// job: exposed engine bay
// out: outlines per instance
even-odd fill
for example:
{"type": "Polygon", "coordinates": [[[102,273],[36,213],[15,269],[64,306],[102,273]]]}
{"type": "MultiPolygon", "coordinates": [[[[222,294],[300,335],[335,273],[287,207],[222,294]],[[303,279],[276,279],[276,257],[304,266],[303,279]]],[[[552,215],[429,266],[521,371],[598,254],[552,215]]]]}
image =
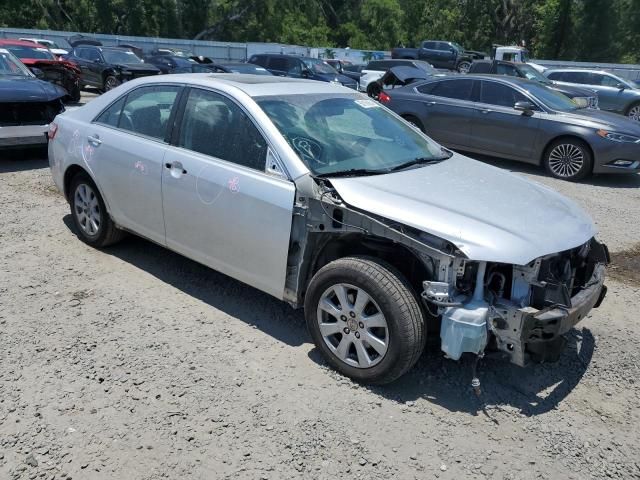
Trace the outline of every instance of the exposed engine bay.
{"type": "Polygon", "coordinates": [[[56,99],[46,102],[6,102],[0,103],[0,127],[36,125],[46,125],[52,122],[56,115],[64,111],[64,107],[60,99],[56,99]]]}
{"type": "Polygon", "coordinates": [[[557,360],[565,344],[563,336],[593,308],[598,307],[605,296],[604,269],[609,260],[608,249],[594,238],[575,248],[535,259],[525,265],[520,265],[471,260],[451,242],[347,205],[327,179],[315,178],[313,184],[302,186],[309,196],[299,194],[294,212],[287,277],[287,300],[294,306],[300,305],[307,279],[324,263],[345,254],[373,255],[391,263],[407,277],[423,300],[425,316],[439,321],[442,351],[451,359],[458,360],[465,352],[482,357],[487,350],[506,355],[512,363],[522,366],[535,362],[557,360]]]}

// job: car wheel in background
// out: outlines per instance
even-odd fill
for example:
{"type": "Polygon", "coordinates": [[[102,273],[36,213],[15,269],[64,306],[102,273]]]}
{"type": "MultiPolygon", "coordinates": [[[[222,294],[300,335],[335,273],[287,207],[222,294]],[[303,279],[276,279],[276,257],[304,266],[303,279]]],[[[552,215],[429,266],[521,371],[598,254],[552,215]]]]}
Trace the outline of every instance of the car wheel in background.
{"type": "Polygon", "coordinates": [[[110,75],[105,78],[104,82],[103,89],[105,92],[113,89],[120,85],[121,83],[115,76],[111,75],[110,75]]]}
{"type": "Polygon", "coordinates": [[[80,239],[91,246],[98,247],[104,247],[117,242],[123,238],[126,233],[117,228],[107,212],[104,202],[95,184],[86,173],[79,173],[71,180],[69,195],[72,218],[80,239]]]}
{"type": "Polygon", "coordinates": [[[413,366],[423,351],[426,335],[424,318],[416,296],[402,275],[391,266],[375,259],[363,257],[346,257],[332,262],[320,269],[311,281],[305,299],[305,315],[308,328],[315,344],[330,365],[343,374],[357,381],[376,384],[385,384],[397,379],[413,366]]]}
{"type": "Polygon", "coordinates": [[[589,146],[584,142],[578,139],[572,138],[562,138],[553,142],[546,150],[543,161],[546,169],[553,177],[571,181],[576,181],[584,178],[591,173],[593,162],[593,157],[589,146]]]}
{"type": "Polygon", "coordinates": [[[457,69],[459,73],[468,73],[469,70],[471,66],[471,63],[468,61],[463,61],[458,64],[457,69]]]}
{"type": "Polygon", "coordinates": [[[372,98],[377,100],[379,96],[382,91],[382,89],[380,85],[376,82],[373,82],[367,86],[367,95],[372,98]]]}
{"type": "Polygon", "coordinates": [[[421,132],[426,133],[424,127],[419,119],[414,116],[410,115],[405,115],[401,117],[413,126],[420,130],[421,132]]]}
{"type": "Polygon", "coordinates": [[[81,98],[81,91],[79,83],[74,85],[69,93],[71,101],[75,103],[79,102],[81,98]]]}
{"type": "Polygon", "coordinates": [[[636,103],[636,104],[631,105],[628,109],[626,113],[629,119],[640,122],[640,103],[636,103]]]}

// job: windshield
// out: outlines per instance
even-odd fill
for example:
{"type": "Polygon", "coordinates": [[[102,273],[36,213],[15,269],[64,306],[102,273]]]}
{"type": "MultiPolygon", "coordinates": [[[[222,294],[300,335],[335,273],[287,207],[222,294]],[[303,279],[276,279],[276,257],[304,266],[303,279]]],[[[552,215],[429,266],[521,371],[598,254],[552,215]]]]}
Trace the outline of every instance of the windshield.
{"type": "Polygon", "coordinates": [[[48,49],[44,48],[33,47],[19,46],[10,46],[6,48],[18,58],[31,59],[55,60],[54,56],[48,49]]]}
{"type": "Polygon", "coordinates": [[[326,74],[337,74],[338,72],[331,66],[322,60],[306,58],[303,61],[306,67],[310,70],[315,73],[326,74]]]}
{"type": "Polygon", "coordinates": [[[543,83],[548,84],[552,83],[548,78],[543,75],[537,70],[529,65],[523,64],[518,66],[520,71],[526,78],[530,80],[534,80],[543,83]]]}
{"type": "Polygon", "coordinates": [[[132,52],[128,50],[115,50],[104,49],[102,52],[106,62],[113,64],[128,64],[143,63],[143,61],[132,52]]]}
{"type": "Polygon", "coordinates": [[[540,84],[532,83],[528,83],[525,85],[521,85],[523,88],[536,98],[553,110],[566,111],[570,111],[577,110],[579,107],[573,100],[563,94],[550,89],[540,84]]]}
{"type": "Polygon", "coordinates": [[[37,40],[37,44],[38,43],[49,48],[61,49],[60,48],[55,42],[46,40],[37,40]]]}
{"type": "Polygon", "coordinates": [[[0,48],[0,75],[12,75],[28,77],[33,77],[33,75],[24,64],[23,64],[13,55],[8,51],[0,48]]]}
{"type": "Polygon", "coordinates": [[[454,47],[460,51],[464,51],[465,49],[459,44],[455,42],[451,42],[451,43],[454,47]]]}
{"type": "Polygon", "coordinates": [[[427,73],[432,74],[436,74],[439,72],[428,63],[424,61],[415,61],[414,64],[417,67],[423,70],[427,73]]]}
{"type": "Polygon", "coordinates": [[[440,146],[431,141],[376,102],[358,94],[301,94],[295,95],[258,97],[254,99],[270,118],[296,153],[312,172],[318,175],[328,175],[353,171],[366,171],[370,173],[386,173],[403,165],[418,160],[442,160],[445,156],[440,146]]]}

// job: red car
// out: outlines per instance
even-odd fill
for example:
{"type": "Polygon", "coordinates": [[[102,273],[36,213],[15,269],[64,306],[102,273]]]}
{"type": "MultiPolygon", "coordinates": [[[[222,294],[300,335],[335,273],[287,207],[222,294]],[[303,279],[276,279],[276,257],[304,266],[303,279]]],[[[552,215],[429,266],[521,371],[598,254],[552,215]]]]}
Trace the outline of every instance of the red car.
{"type": "Polygon", "coordinates": [[[8,50],[21,60],[38,77],[42,79],[61,86],[68,92],[68,100],[75,102],[80,101],[80,70],[76,65],[69,61],[57,58],[51,51],[44,47],[27,41],[5,39],[0,41],[0,47],[8,50]]]}

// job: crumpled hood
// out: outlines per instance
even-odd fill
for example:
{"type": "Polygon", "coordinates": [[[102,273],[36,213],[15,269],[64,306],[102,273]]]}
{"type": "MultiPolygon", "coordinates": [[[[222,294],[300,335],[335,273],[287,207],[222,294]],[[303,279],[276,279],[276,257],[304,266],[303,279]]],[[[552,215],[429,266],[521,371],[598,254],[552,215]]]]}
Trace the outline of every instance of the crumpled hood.
{"type": "Polygon", "coordinates": [[[451,159],[435,164],[384,175],[329,179],[339,194],[348,205],[418,229],[451,242],[472,260],[524,265],[539,257],[577,247],[595,235],[596,229],[590,217],[574,203],[551,189],[508,172],[470,159],[455,153],[451,159]]]}
{"type": "Polygon", "coordinates": [[[12,75],[0,75],[0,102],[46,102],[67,96],[67,92],[61,87],[52,83],[31,77],[12,75]]]}

